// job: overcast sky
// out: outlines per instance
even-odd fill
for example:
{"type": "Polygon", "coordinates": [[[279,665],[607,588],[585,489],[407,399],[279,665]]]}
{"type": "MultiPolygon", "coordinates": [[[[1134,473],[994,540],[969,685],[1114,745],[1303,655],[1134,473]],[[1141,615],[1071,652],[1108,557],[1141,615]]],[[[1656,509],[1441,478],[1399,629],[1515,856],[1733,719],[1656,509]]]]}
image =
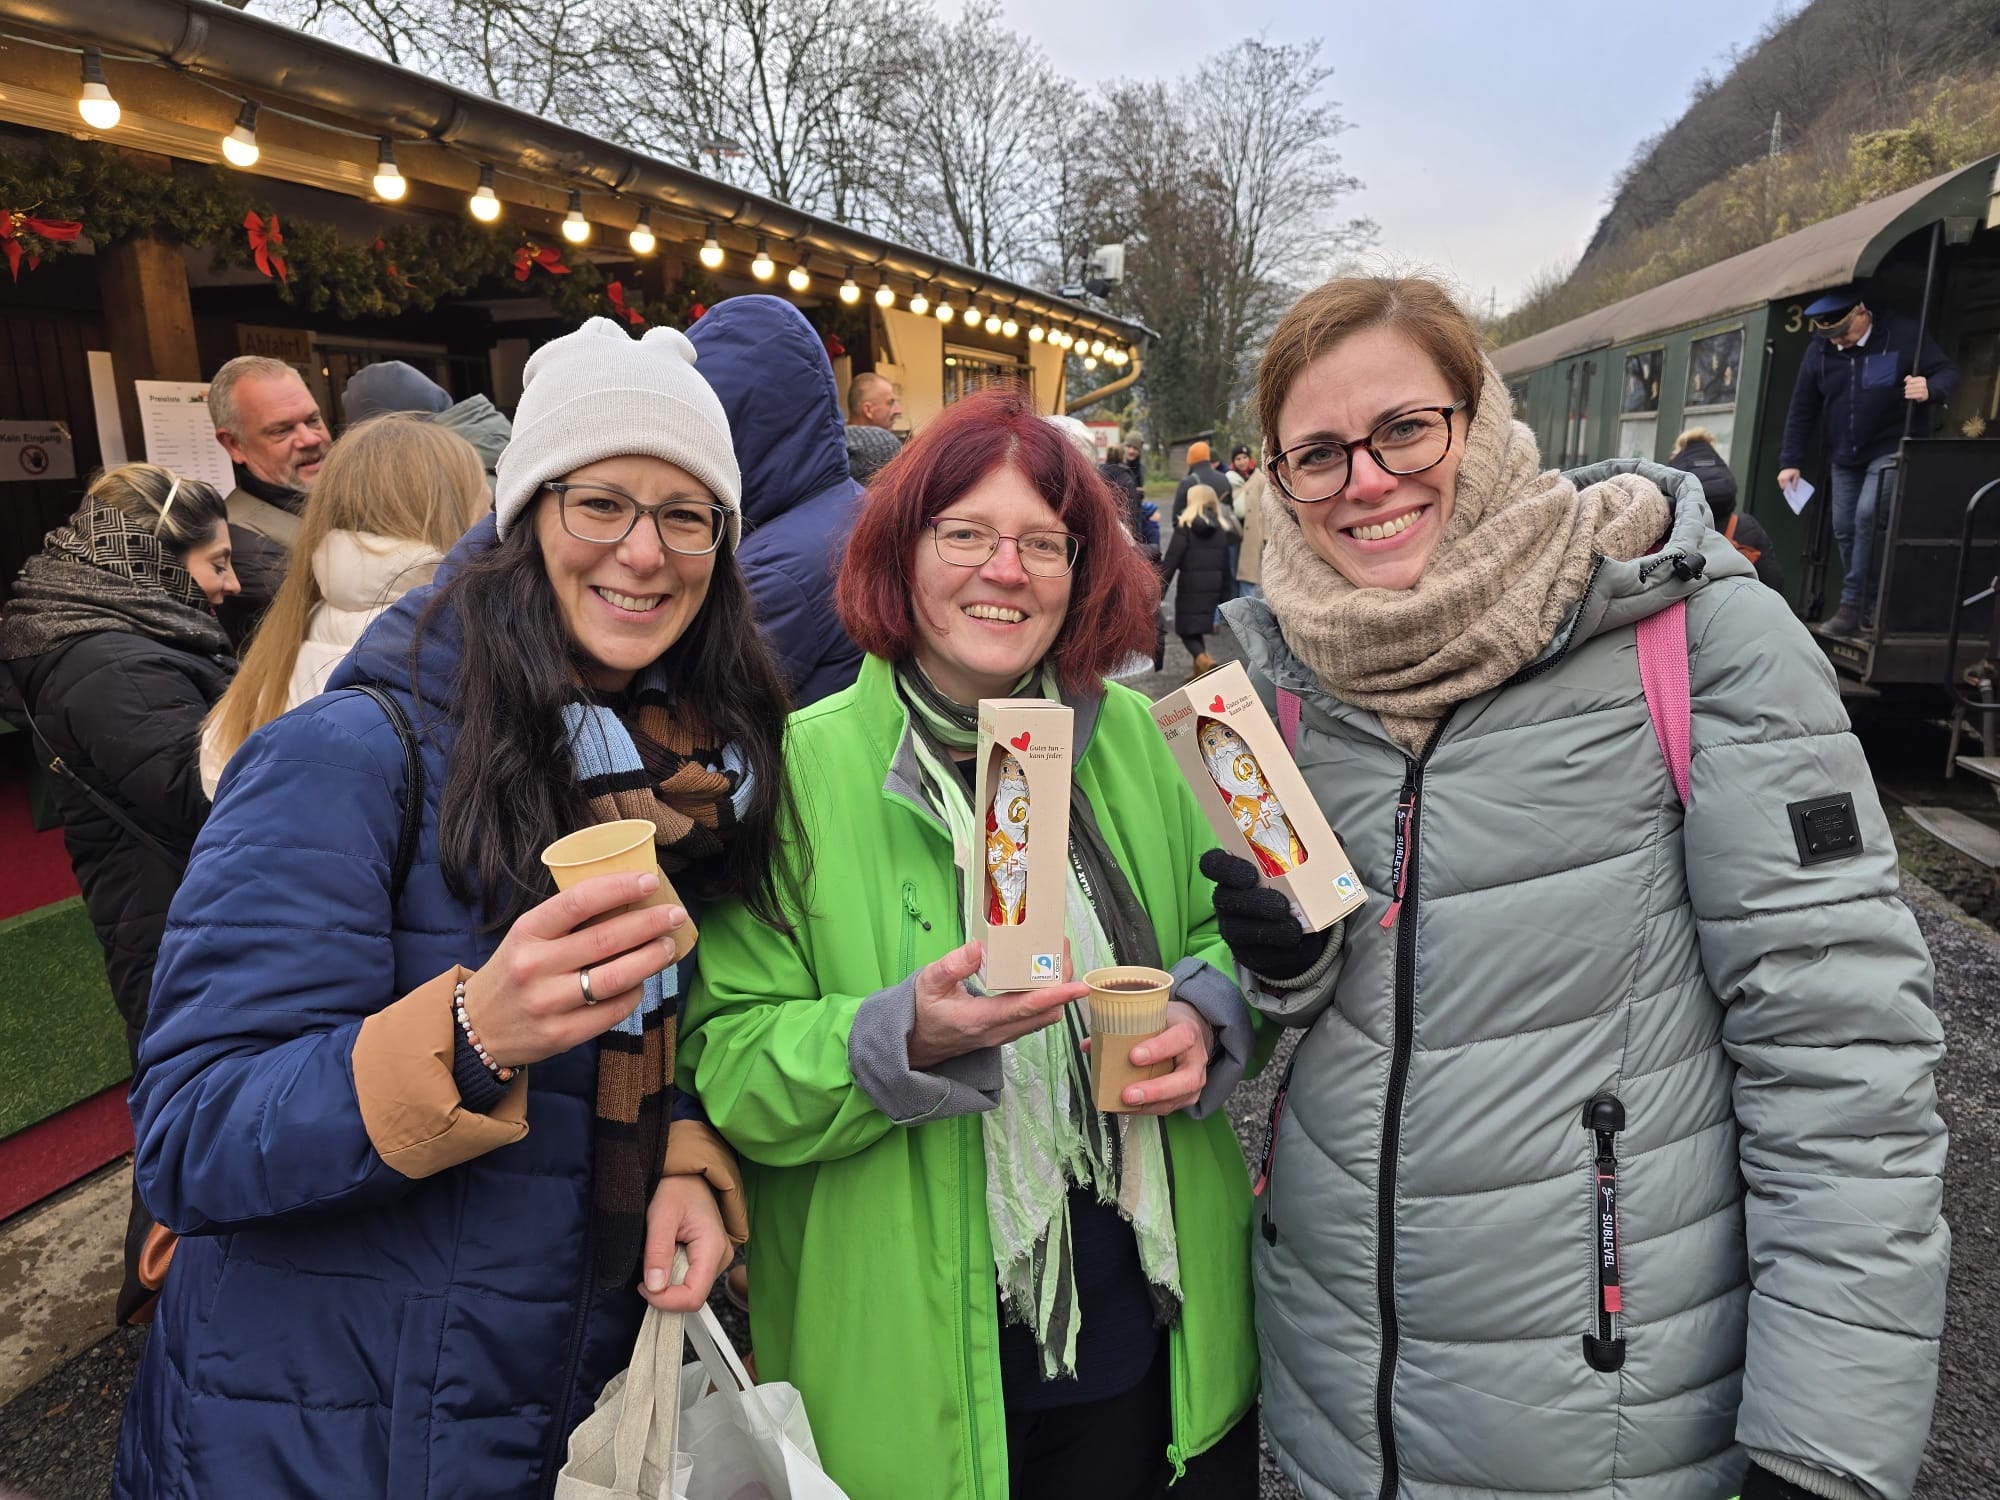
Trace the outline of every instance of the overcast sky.
{"type": "Polygon", "coordinates": [[[1087,85],[1120,76],[1172,78],[1247,33],[1281,43],[1318,37],[1336,72],[1330,88],[1352,128],[1340,141],[1346,164],[1367,186],[1341,213],[1377,220],[1382,253],[1399,265],[1430,268],[1456,280],[1467,301],[1482,305],[1492,293],[1504,311],[1538,269],[1580,253],[1604,207],[1610,182],[1640,141],[1680,115],[1694,80],[1732,45],[1747,45],[1774,10],[1773,0],[1677,0],[1673,5],[1544,0],[1163,0],[1001,0],[1007,25],[1034,38],[1065,71],[1087,85]]]}

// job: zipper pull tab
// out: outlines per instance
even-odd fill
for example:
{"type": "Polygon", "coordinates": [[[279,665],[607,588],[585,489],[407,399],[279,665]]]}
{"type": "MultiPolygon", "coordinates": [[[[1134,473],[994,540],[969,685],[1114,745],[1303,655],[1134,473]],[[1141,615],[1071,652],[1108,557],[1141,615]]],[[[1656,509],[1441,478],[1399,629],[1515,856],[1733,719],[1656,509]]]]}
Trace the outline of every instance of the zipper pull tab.
{"type": "Polygon", "coordinates": [[[923,918],[916,903],[914,883],[904,882],[902,889],[902,900],[904,909],[909,916],[918,922],[922,929],[927,932],[931,930],[931,924],[923,918]]]}
{"type": "Polygon", "coordinates": [[[1379,925],[1383,930],[1396,926],[1406,892],[1409,847],[1414,828],[1415,792],[1412,784],[1407,781],[1396,811],[1394,848],[1392,867],[1392,900],[1379,925]]]}

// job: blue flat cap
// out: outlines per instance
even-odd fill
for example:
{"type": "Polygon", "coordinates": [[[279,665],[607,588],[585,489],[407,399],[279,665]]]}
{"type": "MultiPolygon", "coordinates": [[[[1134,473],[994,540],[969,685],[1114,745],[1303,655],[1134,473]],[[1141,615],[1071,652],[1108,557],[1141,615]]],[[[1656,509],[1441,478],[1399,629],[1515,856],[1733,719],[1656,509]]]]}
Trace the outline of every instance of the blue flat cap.
{"type": "Polygon", "coordinates": [[[1850,285],[1833,289],[1822,294],[1803,310],[1806,317],[1820,317],[1849,310],[1863,300],[1855,287],[1850,285]]]}

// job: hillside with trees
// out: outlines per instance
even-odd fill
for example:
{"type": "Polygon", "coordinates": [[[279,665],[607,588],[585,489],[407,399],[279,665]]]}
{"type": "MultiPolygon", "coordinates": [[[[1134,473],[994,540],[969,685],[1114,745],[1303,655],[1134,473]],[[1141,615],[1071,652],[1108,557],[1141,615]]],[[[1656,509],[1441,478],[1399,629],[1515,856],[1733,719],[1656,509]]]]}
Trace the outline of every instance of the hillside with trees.
{"type": "Polygon", "coordinates": [[[1545,271],[1491,331],[1496,344],[1511,342],[2000,150],[2000,0],[1816,0],[1776,14],[1751,46],[1724,55],[1720,72],[1702,75],[1682,116],[1641,145],[1611,188],[1608,208],[1577,263],[1545,271]]]}

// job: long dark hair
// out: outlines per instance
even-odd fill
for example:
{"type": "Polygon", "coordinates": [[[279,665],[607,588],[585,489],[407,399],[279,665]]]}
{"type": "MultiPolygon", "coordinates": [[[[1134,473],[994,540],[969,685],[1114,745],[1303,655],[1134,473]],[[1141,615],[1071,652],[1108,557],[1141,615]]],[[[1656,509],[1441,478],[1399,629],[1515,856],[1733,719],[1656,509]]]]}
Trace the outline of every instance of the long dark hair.
{"type": "MultiPolygon", "coordinates": [[[[589,663],[566,632],[540,549],[531,507],[495,545],[471,559],[436,592],[416,636],[421,640],[434,615],[451,608],[463,637],[454,690],[459,725],[443,787],[439,839],[447,886],[460,900],[481,905],[489,928],[503,928],[554,890],[538,855],[551,841],[593,821],[576,781],[561,714],[589,663]]],[[[780,755],[788,693],[757,628],[748,588],[725,535],[704,603],[685,632],[661,659],[673,697],[704,725],[714,744],[738,743],[755,779],[740,831],[717,861],[677,881],[688,894],[705,899],[740,898],[757,918],[783,930],[783,900],[804,884],[800,868],[781,869],[782,832],[798,826],[780,755]]]]}

